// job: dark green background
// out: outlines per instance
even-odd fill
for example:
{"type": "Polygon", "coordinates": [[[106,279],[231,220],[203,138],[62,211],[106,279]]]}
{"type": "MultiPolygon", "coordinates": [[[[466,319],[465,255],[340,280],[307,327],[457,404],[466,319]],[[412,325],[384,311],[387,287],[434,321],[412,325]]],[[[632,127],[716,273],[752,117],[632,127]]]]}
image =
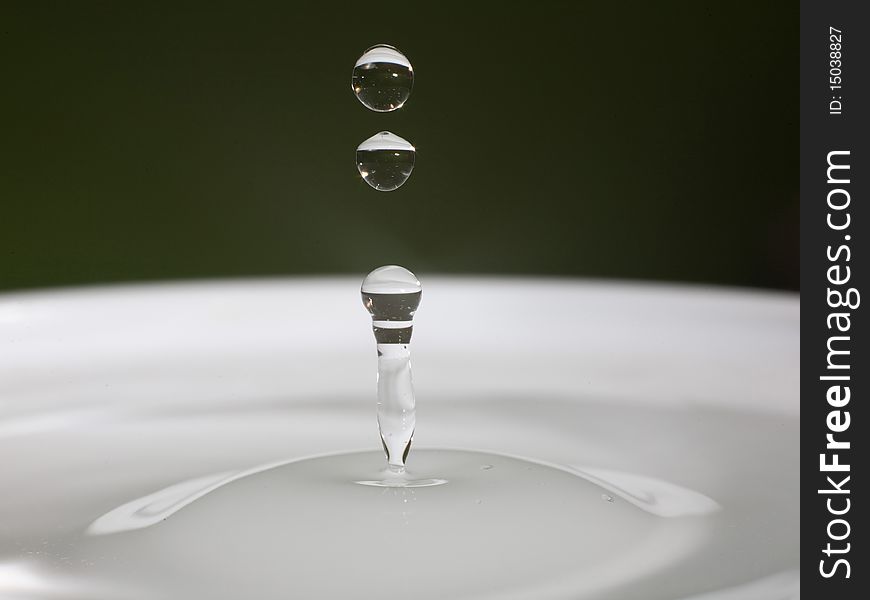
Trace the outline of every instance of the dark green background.
{"type": "Polygon", "coordinates": [[[6,3],[0,12],[0,289],[173,278],[365,272],[384,263],[399,263],[423,274],[479,272],[660,279],[790,288],[798,287],[798,6],[796,2],[470,3],[124,3],[118,2],[6,3]],[[398,46],[413,62],[417,82],[408,104],[395,114],[376,114],[363,108],[349,90],[353,62],[368,46],[383,42],[398,46]],[[406,185],[394,193],[378,193],[361,181],[354,164],[355,145],[378,130],[390,130],[410,140],[418,148],[416,170],[406,185]]]}

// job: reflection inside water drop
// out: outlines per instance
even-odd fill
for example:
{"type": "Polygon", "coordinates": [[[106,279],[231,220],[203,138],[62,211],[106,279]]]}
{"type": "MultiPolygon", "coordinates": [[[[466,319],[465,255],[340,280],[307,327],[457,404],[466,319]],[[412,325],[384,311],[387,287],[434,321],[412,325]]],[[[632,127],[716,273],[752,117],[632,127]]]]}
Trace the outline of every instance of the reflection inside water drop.
{"type": "Polygon", "coordinates": [[[415,148],[406,140],[387,131],[383,131],[362,142],[358,147],[356,153],[357,168],[363,179],[373,188],[379,191],[393,191],[402,186],[409,178],[414,168],[415,162],[415,148]]]}
{"type": "Polygon", "coordinates": [[[412,90],[414,78],[412,66],[406,57],[394,47],[382,44],[368,49],[356,62],[352,75],[352,90],[359,101],[370,110],[381,112],[389,112],[401,108],[408,99],[412,90]]]}

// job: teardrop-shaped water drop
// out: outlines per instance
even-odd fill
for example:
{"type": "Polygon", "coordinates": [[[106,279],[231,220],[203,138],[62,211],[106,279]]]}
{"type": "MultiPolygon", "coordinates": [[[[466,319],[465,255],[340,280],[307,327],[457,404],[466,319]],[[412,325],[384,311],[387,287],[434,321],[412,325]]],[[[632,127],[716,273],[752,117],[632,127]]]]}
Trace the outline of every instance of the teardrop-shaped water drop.
{"type": "Polygon", "coordinates": [[[352,90],[361,103],[371,110],[378,112],[390,112],[401,108],[408,99],[412,90],[414,77],[412,67],[406,56],[392,46],[380,44],[370,48],[357,60],[352,73],[352,90]]]}
{"type": "Polygon", "coordinates": [[[403,185],[410,176],[415,164],[415,147],[404,139],[387,131],[383,131],[367,139],[358,146],[356,154],[357,167],[361,176],[373,188],[380,191],[392,191],[403,185]]]}

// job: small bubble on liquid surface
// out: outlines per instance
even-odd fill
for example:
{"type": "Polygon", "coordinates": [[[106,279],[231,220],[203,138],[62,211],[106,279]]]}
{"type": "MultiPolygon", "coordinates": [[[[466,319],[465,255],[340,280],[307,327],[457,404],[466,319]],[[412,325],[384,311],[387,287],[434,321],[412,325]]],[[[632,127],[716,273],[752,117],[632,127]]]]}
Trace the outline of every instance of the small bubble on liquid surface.
{"type": "Polygon", "coordinates": [[[485,471],[493,468],[493,465],[487,464],[485,464],[481,466],[480,469],[485,471]]]}
{"type": "Polygon", "coordinates": [[[612,503],[614,500],[613,496],[612,496],[608,494],[602,494],[601,496],[602,500],[612,503]]]}
{"type": "Polygon", "coordinates": [[[402,186],[409,178],[414,168],[415,162],[415,148],[410,142],[388,131],[382,131],[363,141],[358,147],[356,153],[357,169],[366,183],[373,188],[379,191],[393,191],[402,186]]]}
{"type": "Polygon", "coordinates": [[[401,108],[409,98],[413,85],[414,78],[413,69],[407,57],[393,46],[380,44],[370,48],[357,60],[352,73],[352,89],[356,97],[365,107],[377,112],[390,112],[401,108]]]}

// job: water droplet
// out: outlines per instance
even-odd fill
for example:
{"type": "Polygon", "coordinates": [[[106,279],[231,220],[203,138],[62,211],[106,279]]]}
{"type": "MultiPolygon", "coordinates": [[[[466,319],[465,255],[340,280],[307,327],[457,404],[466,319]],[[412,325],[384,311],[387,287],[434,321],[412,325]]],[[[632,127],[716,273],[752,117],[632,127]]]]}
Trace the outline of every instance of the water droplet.
{"type": "Polygon", "coordinates": [[[614,497],[608,494],[602,494],[601,496],[602,500],[604,500],[608,502],[614,502],[614,497]]]}
{"type": "Polygon", "coordinates": [[[489,464],[485,464],[480,467],[481,470],[491,470],[493,467],[493,465],[489,464]]]}
{"type": "Polygon", "coordinates": [[[362,142],[358,147],[356,153],[357,167],[361,176],[371,187],[379,191],[392,191],[402,186],[409,178],[413,170],[415,162],[415,147],[404,139],[387,131],[383,131],[362,142]]]}
{"type": "Polygon", "coordinates": [[[379,112],[390,112],[401,108],[410,96],[414,80],[413,69],[406,56],[392,46],[381,44],[371,47],[357,60],[352,73],[352,90],[360,102],[371,110],[379,112]]]}

